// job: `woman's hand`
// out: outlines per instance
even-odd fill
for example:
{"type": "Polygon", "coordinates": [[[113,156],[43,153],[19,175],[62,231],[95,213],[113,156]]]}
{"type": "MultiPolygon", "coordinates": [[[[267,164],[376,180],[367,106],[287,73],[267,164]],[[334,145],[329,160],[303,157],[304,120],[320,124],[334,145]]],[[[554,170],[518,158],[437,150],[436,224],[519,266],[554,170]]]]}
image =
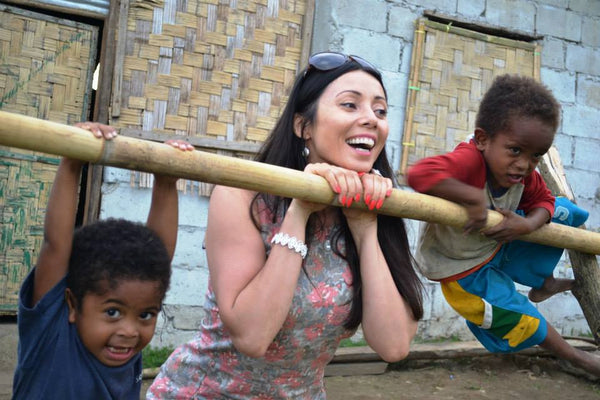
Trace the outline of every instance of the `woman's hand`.
{"type": "MultiPolygon", "coordinates": [[[[318,175],[326,179],[332,189],[338,196],[338,200],[341,205],[345,207],[350,207],[352,203],[360,200],[363,192],[362,182],[359,175],[356,171],[352,171],[325,163],[315,163],[307,165],[304,171],[318,175]]],[[[303,201],[299,201],[305,209],[310,209],[310,212],[320,211],[327,206],[323,204],[314,203],[303,201]]]]}

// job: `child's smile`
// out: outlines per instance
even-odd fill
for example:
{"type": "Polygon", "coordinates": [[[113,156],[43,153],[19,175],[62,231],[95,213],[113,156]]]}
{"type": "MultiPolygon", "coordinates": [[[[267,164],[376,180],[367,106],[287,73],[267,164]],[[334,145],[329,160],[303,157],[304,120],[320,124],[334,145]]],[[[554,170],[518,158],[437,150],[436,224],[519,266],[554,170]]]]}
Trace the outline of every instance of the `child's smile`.
{"type": "Polygon", "coordinates": [[[100,295],[93,293],[87,293],[84,297],[81,306],[77,310],[70,306],[69,322],[75,323],[82,341],[86,348],[103,364],[109,366],[119,366],[124,364],[145,347],[150,341],[154,333],[158,313],[160,309],[162,295],[158,283],[153,281],[127,280],[118,283],[117,288],[109,288],[106,283],[107,291],[100,295]]]}
{"type": "Polygon", "coordinates": [[[552,127],[536,118],[526,117],[515,117],[510,122],[507,128],[498,131],[491,136],[481,129],[477,129],[475,133],[478,148],[482,153],[488,168],[488,179],[493,189],[507,188],[520,183],[533,172],[544,154],[548,151],[553,142],[554,134],[552,127]]]}

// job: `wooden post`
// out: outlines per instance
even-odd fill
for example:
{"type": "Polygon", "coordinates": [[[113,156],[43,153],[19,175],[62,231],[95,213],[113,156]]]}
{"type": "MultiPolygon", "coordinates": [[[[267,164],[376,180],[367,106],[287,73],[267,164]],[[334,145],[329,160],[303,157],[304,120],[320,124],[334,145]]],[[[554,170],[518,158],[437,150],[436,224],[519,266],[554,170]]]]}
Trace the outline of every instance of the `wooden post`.
{"type": "MultiPolygon", "coordinates": [[[[325,179],[319,176],[291,169],[200,151],[182,152],[168,145],[121,136],[109,141],[95,138],[91,132],[76,127],[0,111],[0,144],[74,158],[95,163],[140,171],[165,174],[198,181],[236,187],[324,204],[338,205],[335,194],[325,179]]],[[[395,189],[378,212],[384,214],[459,227],[463,227],[469,218],[463,207],[443,199],[418,193],[395,189]]],[[[569,248],[592,254],[600,254],[600,233],[592,232],[558,224],[547,224],[541,228],[519,239],[562,248],[569,248]]],[[[503,218],[499,212],[489,211],[486,227],[497,225],[503,218]]],[[[363,202],[357,202],[352,207],[367,209],[363,202]]]]}
{"type": "MultiPolygon", "coordinates": [[[[575,286],[572,291],[581,306],[584,315],[587,321],[596,343],[600,345],[600,270],[596,256],[568,248],[568,253],[574,273],[575,281],[575,286]]],[[[570,200],[575,203],[574,195],[567,181],[559,154],[556,148],[552,147],[549,152],[545,155],[539,165],[539,169],[546,183],[554,195],[558,195],[566,197],[570,200]]],[[[585,229],[585,225],[581,228],[585,229]]]]}

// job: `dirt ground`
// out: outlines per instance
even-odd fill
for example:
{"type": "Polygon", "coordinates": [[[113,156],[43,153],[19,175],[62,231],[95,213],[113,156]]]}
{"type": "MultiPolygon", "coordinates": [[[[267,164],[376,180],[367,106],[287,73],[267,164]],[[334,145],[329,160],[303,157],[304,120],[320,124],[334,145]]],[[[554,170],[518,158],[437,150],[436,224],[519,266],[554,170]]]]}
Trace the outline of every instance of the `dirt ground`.
{"type": "MultiPolygon", "coordinates": [[[[431,400],[440,399],[449,400],[454,399],[467,400],[476,399],[511,400],[515,399],[542,400],[587,400],[600,399],[600,382],[592,382],[584,378],[571,375],[565,372],[554,358],[548,357],[519,355],[499,356],[490,355],[483,357],[474,357],[454,359],[444,359],[435,361],[413,360],[391,365],[385,374],[342,377],[326,377],[325,382],[328,400],[422,399],[431,400]]],[[[12,375],[16,362],[15,358],[17,342],[15,323],[0,323],[0,400],[7,400],[11,399],[12,375]]],[[[145,379],[143,393],[152,381],[145,379]]]]}
{"type": "MultiPolygon", "coordinates": [[[[493,356],[435,361],[414,361],[391,365],[385,374],[375,375],[338,377],[326,377],[325,382],[328,400],[423,399],[443,399],[478,400],[482,399],[505,400],[523,399],[534,400],[585,400],[600,399],[600,383],[595,383],[581,377],[577,377],[564,372],[553,358],[546,357],[514,356],[493,356]]],[[[144,381],[144,391],[152,381],[144,381]]]]}

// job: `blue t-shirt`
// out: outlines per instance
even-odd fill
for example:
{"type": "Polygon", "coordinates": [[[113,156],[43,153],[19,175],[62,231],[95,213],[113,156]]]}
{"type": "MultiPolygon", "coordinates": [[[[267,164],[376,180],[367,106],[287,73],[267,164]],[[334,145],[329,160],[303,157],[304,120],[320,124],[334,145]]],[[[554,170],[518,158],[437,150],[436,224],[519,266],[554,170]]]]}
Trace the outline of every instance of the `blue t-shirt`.
{"type": "Polygon", "coordinates": [[[84,346],[79,337],[75,325],[68,322],[68,307],[65,299],[66,279],[63,279],[44,296],[33,308],[29,308],[33,287],[34,269],[28,276],[22,286],[19,294],[18,327],[19,333],[18,362],[13,381],[13,400],[62,399],[68,400],[107,399],[124,399],[139,400],[142,377],[141,353],[135,356],[124,365],[117,367],[108,367],[99,362],[84,346]]]}

